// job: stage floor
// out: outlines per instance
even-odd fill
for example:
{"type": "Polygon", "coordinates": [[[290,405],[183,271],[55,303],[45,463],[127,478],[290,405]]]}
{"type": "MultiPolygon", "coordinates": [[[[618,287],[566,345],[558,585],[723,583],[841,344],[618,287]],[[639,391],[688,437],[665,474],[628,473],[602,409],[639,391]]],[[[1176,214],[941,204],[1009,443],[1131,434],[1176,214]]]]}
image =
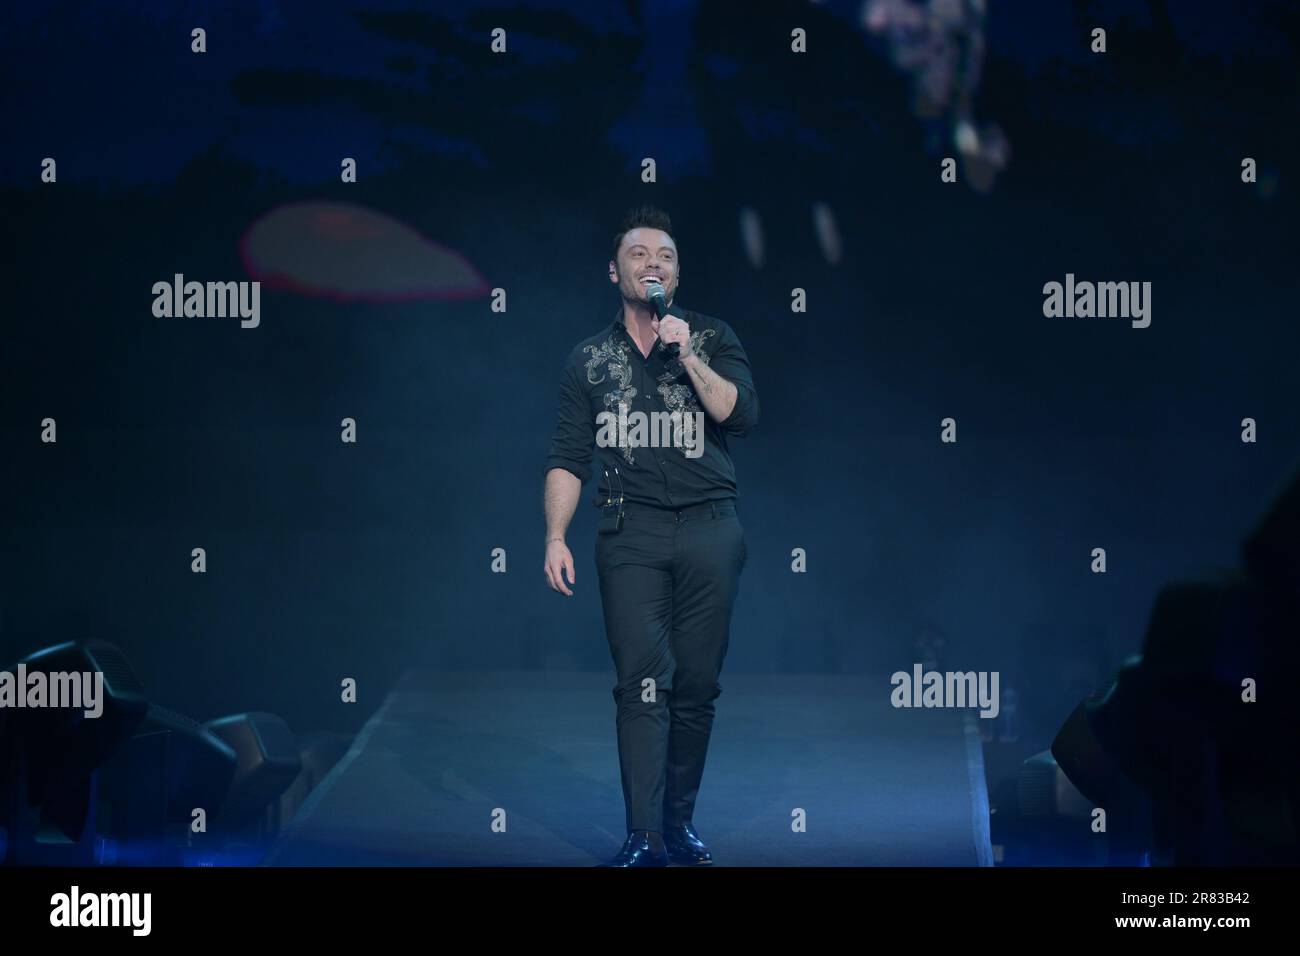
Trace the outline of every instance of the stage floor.
{"type": "MultiPolygon", "coordinates": [[[[614,855],[626,836],[615,736],[611,672],[408,671],[357,737],[354,746],[313,792],[270,850],[264,865],[591,866],[614,855]],[[492,832],[493,811],[505,810],[506,832],[492,832]]],[[[896,709],[890,706],[888,676],[723,673],[710,751],[693,822],[720,866],[875,866],[992,865],[986,791],[975,711],[944,709],[896,709]],[[807,832],[791,831],[793,809],[806,810],[807,832]]]]}

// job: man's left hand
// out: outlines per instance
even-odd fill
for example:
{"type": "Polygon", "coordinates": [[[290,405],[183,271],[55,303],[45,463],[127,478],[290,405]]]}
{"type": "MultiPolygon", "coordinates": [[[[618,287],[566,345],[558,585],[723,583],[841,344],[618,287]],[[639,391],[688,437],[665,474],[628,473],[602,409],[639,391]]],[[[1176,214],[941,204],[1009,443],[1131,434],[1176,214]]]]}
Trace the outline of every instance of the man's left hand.
{"type": "Polygon", "coordinates": [[[678,344],[679,348],[678,358],[683,360],[692,355],[690,329],[688,323],[682,319],[675,316],[669,315],[658,321],[652,326],[660,341],[666,345],[673,343],[678,344]]]}

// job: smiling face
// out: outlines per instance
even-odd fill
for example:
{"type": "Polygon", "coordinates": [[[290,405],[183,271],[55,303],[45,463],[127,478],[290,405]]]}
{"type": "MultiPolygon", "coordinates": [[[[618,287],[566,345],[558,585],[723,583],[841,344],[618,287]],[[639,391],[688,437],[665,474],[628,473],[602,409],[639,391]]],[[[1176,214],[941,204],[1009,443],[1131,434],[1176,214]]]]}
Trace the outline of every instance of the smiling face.
{"type": "Polygon", "coordinates": [[[678,263],[675,242],[665,231],[647,227],[640,227],[628,231],[623,237],[616,261],[610,264],[611,281],[618,285],[620,293],[625,300],[640,304],[648,303],[647,288],[653,279],[664,287],[666,297],[671,303],[678,285],[678,263]]]}

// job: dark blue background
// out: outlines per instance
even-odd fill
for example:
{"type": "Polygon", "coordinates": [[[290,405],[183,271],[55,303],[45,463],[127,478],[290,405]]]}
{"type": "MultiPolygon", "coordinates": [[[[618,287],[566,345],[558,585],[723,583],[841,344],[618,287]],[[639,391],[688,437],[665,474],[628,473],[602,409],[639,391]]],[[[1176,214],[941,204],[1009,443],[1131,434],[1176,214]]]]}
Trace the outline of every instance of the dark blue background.
{"type": "Polygon", "coordinates": [[[593,509],[582,504],[570,538],[578,563],[576,597],[563,600],[543,584],[540,466],[550,438],[560,363],[574,343],[608,322],[618,300],[605,275],[609,242],[625,207],[648,199],[673,214],[683,269],[680,303],[731,322],[748,349],[763,407],[758,430],[734,444],[750,550],[726,670],[865,672],[910,670],[917,631],[935,625],[948,636],[948,667],[1001,671],[1041,748],[1075,702],[1139,645],[1154,594],[1166,580],[1237,563],[1240,538],[1293,468],[1300,441],[1294,263],[1297,17],[1290,3],[993,3],[978,114],[1006,130],[1013,158],[990,194],[938,181],[941,146],[911,113],[909,84],[859,24],[857,3],[455,4],[456,13],[420,12],[400,4],[159,4],[126,11],[44,3],[9,10],[0,43],[8,108],[0,165],[5,243],[0,661],[70,637],[103,637],[122,645],[156,700],[204,719],[241,709],[275,710],[297,728],[355,729],[407,666],[609,669],[592,557],[593,509]],[[505,315],[482,300],[344,304],[264,289],[261,328],[243,331],[235,320],[153,318],[151,284],[180,272],[197,279],[246,279],[236,245],[250,222],[283,203],[313,199],[352,202],[383,212],[460,251],[510,297],[505,315]],[[1153,323],[1143,331],[1122,320],[1044,319],[1041,287],[1070,271],[1081,279],[1152,281],[1153,323]],[[814,237],[811,205],[835,210],[845,258],[829,265],[814,237]],[[737,219],[745,205],[761,214],[768,257],[760,270],[745,259],[737,219]],[[337,705],[341,678],[360,680],[359,707],[337,705]],[[1087,52],[1092,26],[1109,28],[1111,53],[1087,52]],[[337,181],[341,156],[359,159],[359,184],[337,181]],[[494,26],[508,29],[509,57],[487,53],[494,26]],[[810,54],[789,53],[791,26],[809,30],[810,54]],[[1263,182],[1240,183],[1241,157],[1256,157],[1263,182]],[[59,159],[59,184],[38,183],[43,157],[59,159]],[[939,443],[939,419],[957,418],[959,444],[939,443]],[[338,442],[343,416],[359,420],[358,445],[338,442]],[[208,28],[208,54],[189,53],[192,26],[208,28]],[[58,419],[58,445],[38,441],[43,417],[58,419]],[[1090,550],[1107,548],[1109,573],[1089,573],[1090,550]],[[659,183],[639,182],[644,155],[658,159],[659,183]],[[192,547],[208,549],[207,575],[189,572],[192,547]],[[1244,416],[1259,420],[1258,444],[1238,440],[1244,416]],[[808,314],[788,310],[794,286],[808,290],[808,314]],[[494,547],[508,550],[508,574],[489,573],[494,547]],[[808,574],[790,573],[793,547],[808,550],[808,574]]]}

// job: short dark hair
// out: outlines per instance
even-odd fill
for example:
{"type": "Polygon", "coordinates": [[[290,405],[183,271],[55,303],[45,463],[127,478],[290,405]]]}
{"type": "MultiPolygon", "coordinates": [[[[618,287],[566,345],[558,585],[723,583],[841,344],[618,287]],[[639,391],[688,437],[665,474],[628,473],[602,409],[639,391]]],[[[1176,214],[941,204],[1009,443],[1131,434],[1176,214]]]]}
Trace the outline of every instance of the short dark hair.
{"type": "Polygon", "coordinates": [[[671,221],[667,212],[651,204],[644,204],[628,210],[613,241],[611,260],[615,262],[625,234],[635,228],[651,228],[663,231],[676,243],[671,221]]]}

